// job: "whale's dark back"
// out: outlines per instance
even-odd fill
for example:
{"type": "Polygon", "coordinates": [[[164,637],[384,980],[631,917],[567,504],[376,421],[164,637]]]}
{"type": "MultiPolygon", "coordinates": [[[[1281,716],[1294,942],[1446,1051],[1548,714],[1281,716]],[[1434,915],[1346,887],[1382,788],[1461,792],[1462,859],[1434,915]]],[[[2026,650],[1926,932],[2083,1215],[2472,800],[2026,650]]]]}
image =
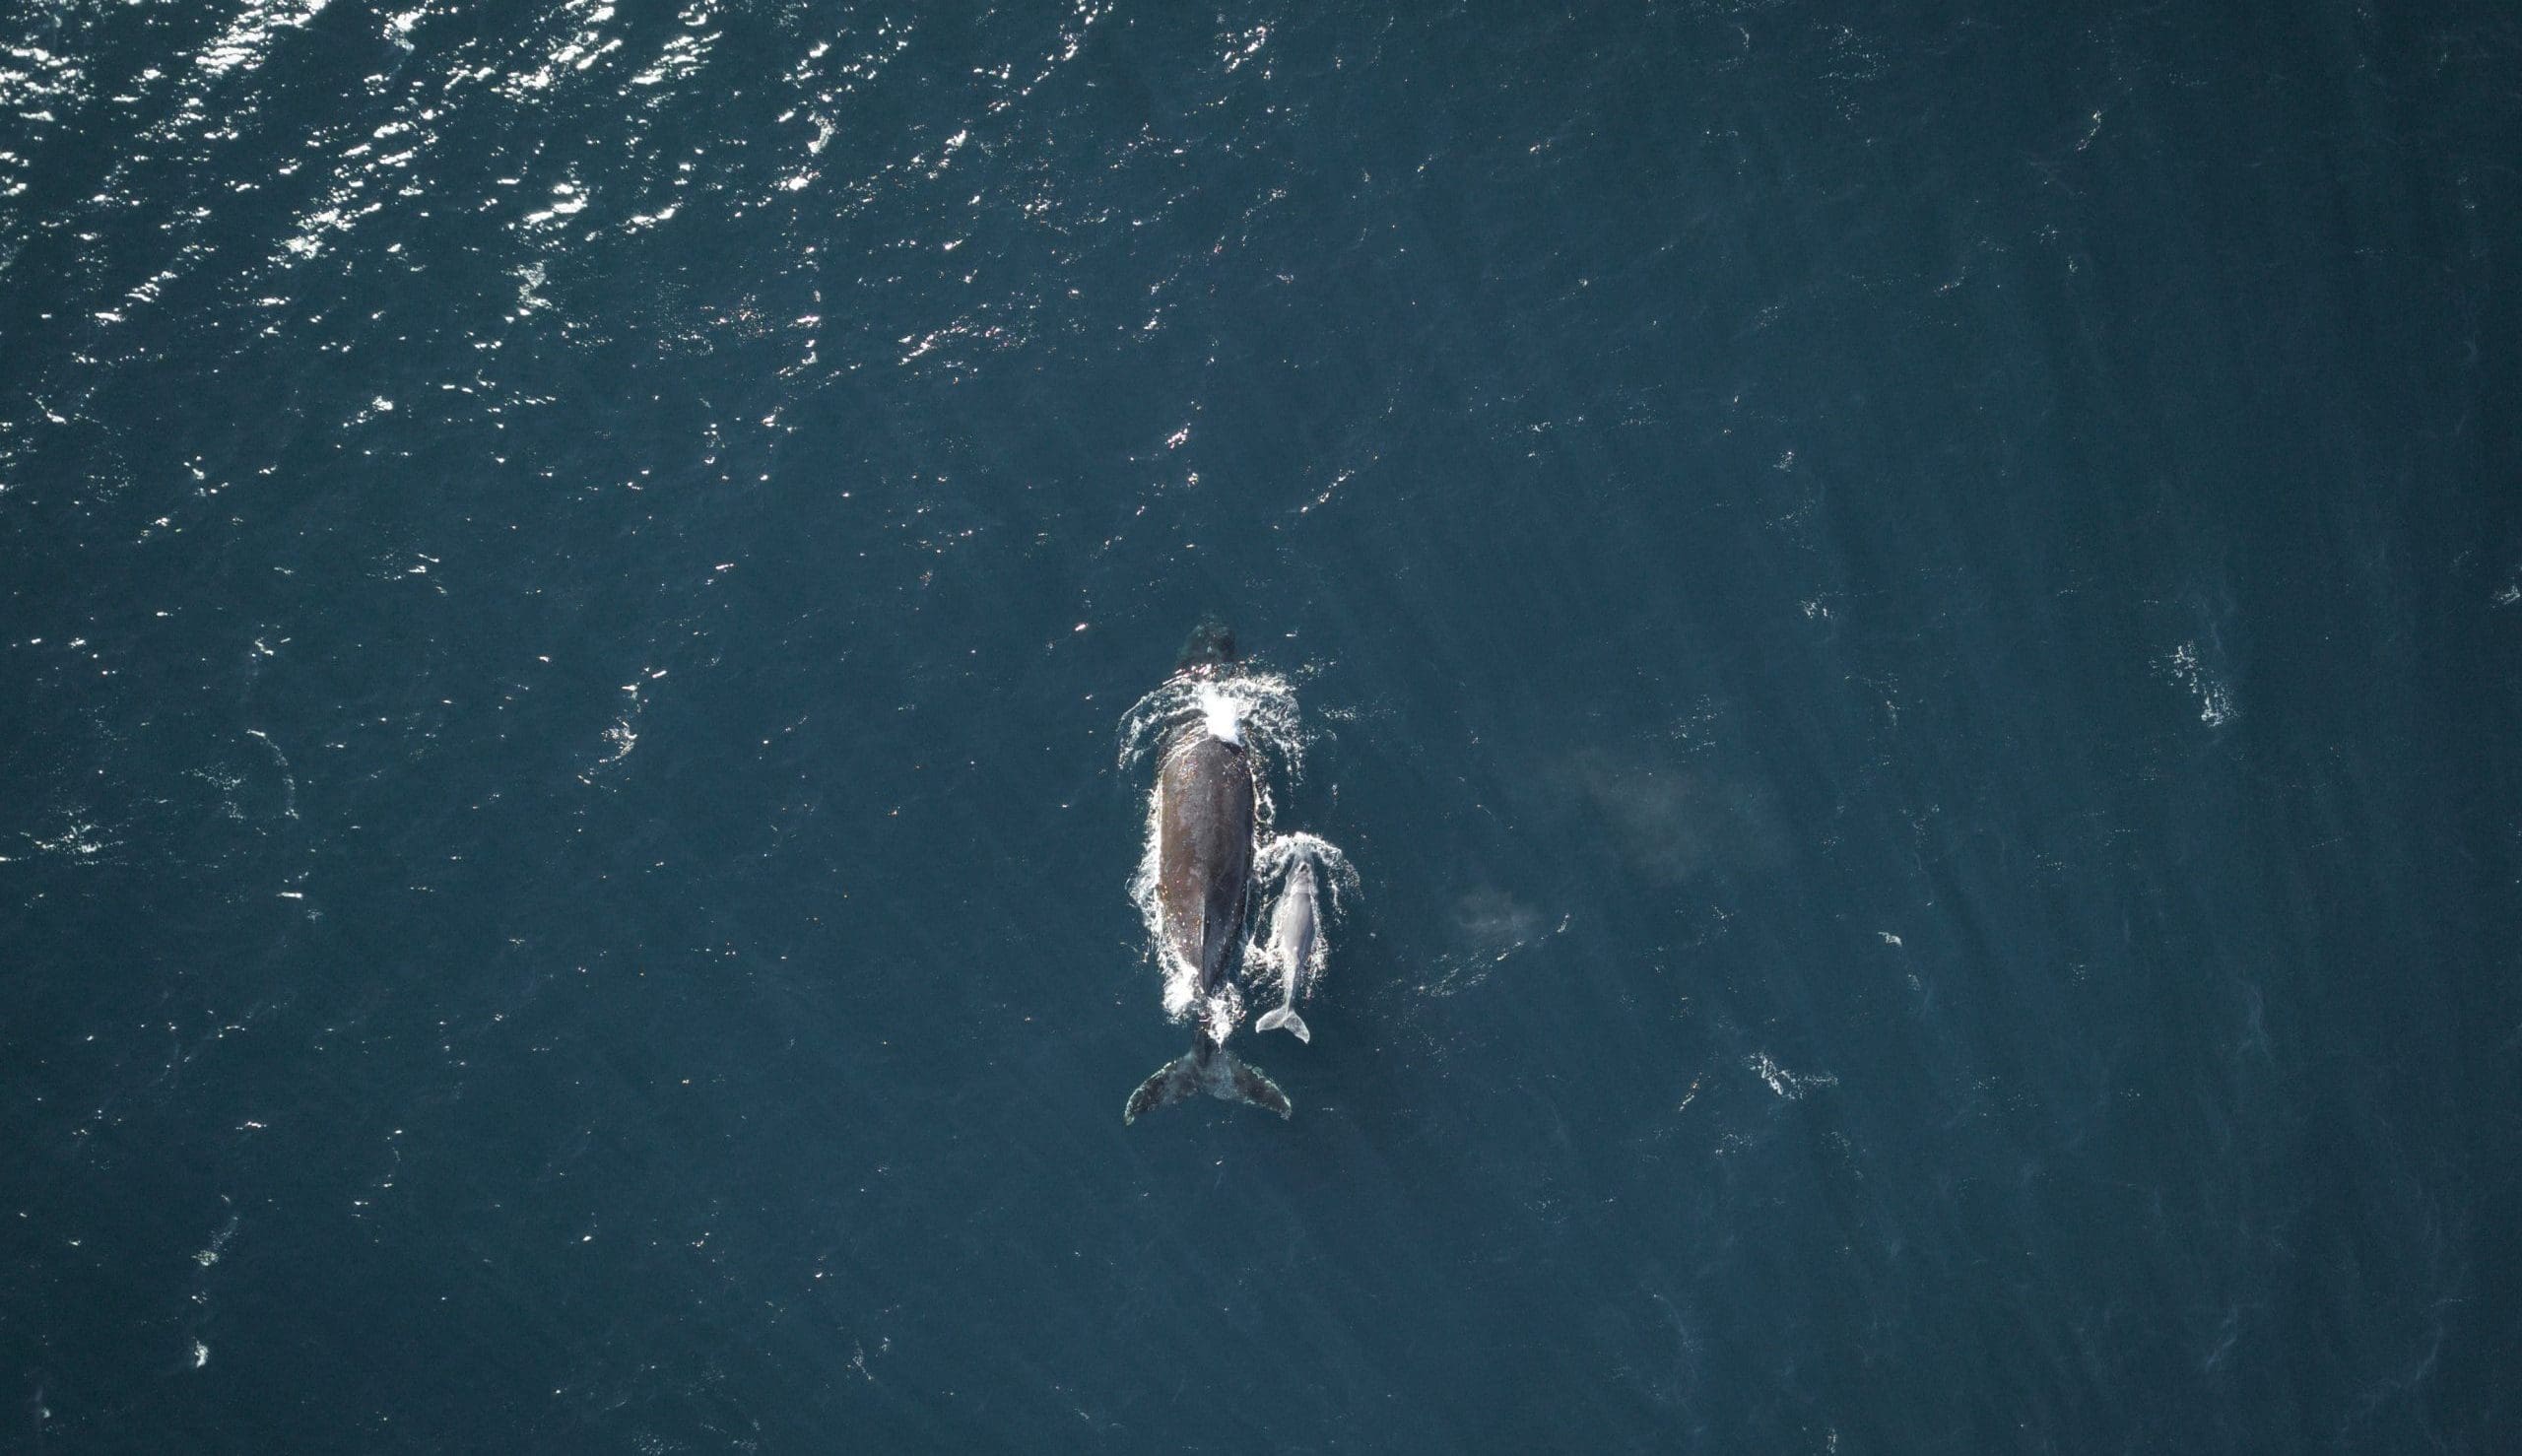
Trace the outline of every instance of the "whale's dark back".
{"type": "Polygon", "coordinates": [[[1217,991],[1237,969],[1250,891],[1256,794],[1252,773],[1244,752],[1194,727],[1169,749],[1161,771],[1158,891],[1165,935],[1177,956],[1198,969],[1203,996],[1217,991]]]}

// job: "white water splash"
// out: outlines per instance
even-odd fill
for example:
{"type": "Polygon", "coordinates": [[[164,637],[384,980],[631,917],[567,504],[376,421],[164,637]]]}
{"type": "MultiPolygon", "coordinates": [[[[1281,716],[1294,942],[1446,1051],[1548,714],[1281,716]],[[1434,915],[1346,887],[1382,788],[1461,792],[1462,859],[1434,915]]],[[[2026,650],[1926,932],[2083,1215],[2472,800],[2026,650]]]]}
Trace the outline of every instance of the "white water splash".
{"type": "Polygon", "coordinates": [[[1239,706],[1233,697],[1220,690],[1214,682],[1203,682],[1200,687],[1198,702],[1206,730],[1210,736],[1228,744],[1240,745],[1241,735],[1239,706]]]}
{"type": "Polygon", "coordinates": [[[638,726],[645,703],[645,693],[650,684],[667,677],[668,669],[643,667],[630,683],[623,685],[624,705],[613,724],[601,732],[601,740],[606,746],[604,755],[578,773],[580,781],[593,784],[598,776],[626,760],[634,750],[641,736],[638,726]]]}
{"type": "Polygon", "coordinates": [[[1296,831],[1267,839],[1256,854],[1255,883],[1266,891],[1280,884],[1300,858],[1310,856],[1317,864],[1319,883],[1330,891],[1333,916],[1345,915],[1345,897],[1358,892],[1361,883],[1359,874],[1338,845],[1308,832],[1296,831]]]}
{"type": "Polygon", "coordinates": [[[63,833],[49,839],[27,836],[34,849],[42,853],[62,855],[74,862],[101,862],[100,857],[119,846],[120,841],[105,837],[104,831],[98,826],[84,821],[75,809],[64,816],[67,823],[63,833]]]}
{"type": "Polygon", "coordinates": [[[1265,781],[1282,774],[1291,782],[1300,780],[1305,746],[1294,687],[1281,675],[1245,668],[1214,676],[1176,675],[1135,702],[1122,719],[1118,764],[1125,772],[1141,767],[1158,748],[1173,748],[1177,731],[1197,722],[1211,735],[1240,746],[1255,756],[1255,776],[1265,781]]]}
{"type": "Polygon", "coordinates": [[[1215,1044],[1224,1045],[1240,1024],[1245,1007],[1241,989],[1236,983],[1229,981],[1201,1003],[1200,1020],[1204,1034],[1215,1044]]]}
{"type": "Polygon", "coordinates": [[[1779,1066],[1765,1053],[1757,1053],[1745,1060],[1745,1066],[1760,1078],[1776,1095],[1788,1100],[1799,1100],[1814,1088],[1837,1086],[1838,1078],[1827,1073],[1795,1074],[1779,1066]]]}
{"type": "Polygon", "coordinates": [[[1150,949],[1162,975],[1161,1003],[1169,1021],[1185,1021],[1198,991],[1198,971],[1172,951],[1163,932],[1163,917],[1158,890],[1161,877],[1160,838],[1163,799],[1161,775],[1147,799],[1142,855],[1129,887],[1130,897],[1140,913],[1150,949]]]}
{"type": "Polygon", "coordinates": [[[2163,663],[2163,673],[2191,694],[2200,703],[2200,721],[2210,727],[2220,727],[2231,718],[2233,710],[2230,693],[2224,685],[2208,676],[2202,668],[2198,645],[2194,640],[2181,643],[2163,663]]]}

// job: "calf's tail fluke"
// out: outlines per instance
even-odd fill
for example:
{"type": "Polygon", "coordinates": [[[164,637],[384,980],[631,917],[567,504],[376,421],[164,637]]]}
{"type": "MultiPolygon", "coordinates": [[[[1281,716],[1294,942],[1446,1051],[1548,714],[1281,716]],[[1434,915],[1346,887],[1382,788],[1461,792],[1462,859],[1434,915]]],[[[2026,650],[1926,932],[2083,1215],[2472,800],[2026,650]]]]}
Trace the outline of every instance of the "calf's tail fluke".
{"type": "Polygon", "coordinates": [[[1309,1029],[1303,1021],[1291,1006],[1284,1006],[1260,1016],[1255,1025],[1256,1031],[1283,1028],[1293,1033],[1299,1041],[1309,1043],[1310,1036],[1309,1029]]]}
{"type": "Polygon", "coordinates": [[[1170,1105],[1203,1091],[1223,1100],[1241,1101],[1276,1113],[1284,1119],[1292,1116],[1293,1106],[1286,1095],[1269,1077],[1222,1047],[1213,1047],[1204,1039],[1194,1050],[1159,1069],[1134,1092],[1125,1106],[1124,1121],[1126,1126],[1151,1109],[1170,1105]]]}

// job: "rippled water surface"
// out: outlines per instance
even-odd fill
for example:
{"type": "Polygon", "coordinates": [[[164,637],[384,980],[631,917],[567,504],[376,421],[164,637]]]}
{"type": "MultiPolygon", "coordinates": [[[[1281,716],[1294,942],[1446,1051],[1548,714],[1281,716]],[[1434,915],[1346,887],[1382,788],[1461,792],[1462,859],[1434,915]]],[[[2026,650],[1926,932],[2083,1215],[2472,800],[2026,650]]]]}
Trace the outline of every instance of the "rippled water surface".
{"type": "Polygon", "coordinates": [[[1249,6],[28,0],[0,20],[0,1447],[40,1451],[2509,1451],[2522,1447],[2522,28],[2499,6],[1249,6]],[[1148,767],[1125,761],[1123,719],[1209,610],[1295,693],[1302,765],[1272,784],[1277,825],[1339,844],[1358,873],[1303,1044],[1238,1040],[1295,1101],[1290,1122],[1205,1100],[1121,1126],[1127,1092],[1181,1047],[1132,899],[1148,767]]]}

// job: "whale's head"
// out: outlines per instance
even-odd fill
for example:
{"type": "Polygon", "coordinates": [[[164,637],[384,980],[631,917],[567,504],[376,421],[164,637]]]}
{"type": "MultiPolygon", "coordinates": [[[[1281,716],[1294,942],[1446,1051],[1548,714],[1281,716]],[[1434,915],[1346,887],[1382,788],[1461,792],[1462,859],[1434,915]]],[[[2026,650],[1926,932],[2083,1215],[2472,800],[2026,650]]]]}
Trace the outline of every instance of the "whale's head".
{"type": "Polygon", "coordinates": [[[1214,616],[1203,620],[1186,640],[1175,669],[1177,675],[1211,676],[1221,673],[1238,660],[1235,638],[1231,629],[1214,616]]]}

